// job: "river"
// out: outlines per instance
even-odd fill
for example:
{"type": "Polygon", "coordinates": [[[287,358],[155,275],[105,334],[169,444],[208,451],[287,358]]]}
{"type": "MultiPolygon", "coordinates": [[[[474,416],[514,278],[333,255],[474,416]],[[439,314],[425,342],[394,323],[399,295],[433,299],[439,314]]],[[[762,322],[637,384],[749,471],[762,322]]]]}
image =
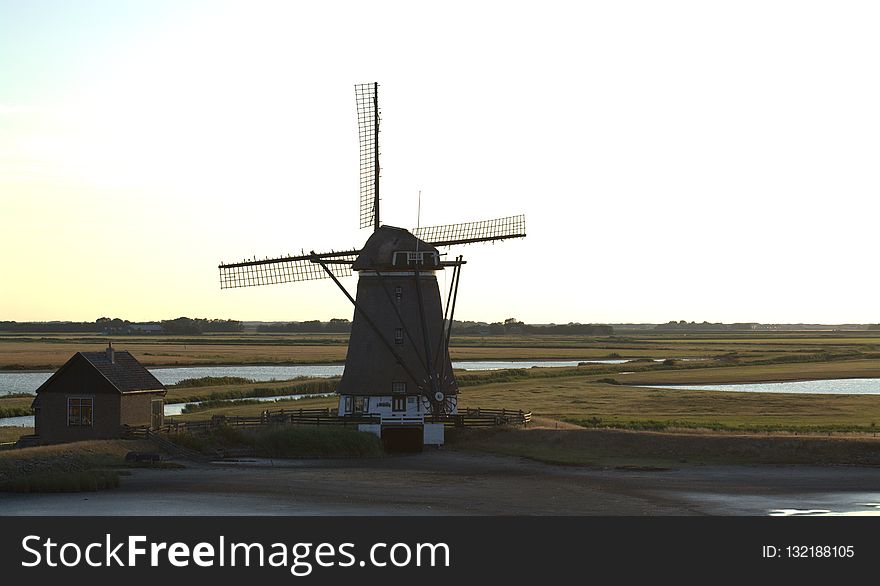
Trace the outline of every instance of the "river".
{"type": "Polygon", "coordinates": [[[880,394],[880,378],[850,378],[848,379],[829,379],[798,381],[755,383],[705,384],[670,385],[639,385],[651,388],[716,391],[775,393],[810,394],[865,395],[871,395],[880,394]]]}
{"type": "MultiPolygon", "coordinates": [[[[214,366],[160,367],[148,369],[161,382],[166,385],[173,385],[185,379],[208,377],[240,377],[258,381],[288,380],[300,377],[327,377],[340,376],[344,368],[343,364],[326,364],[320,365],[214,366]]],[[[453,368],[464,370],[494,370],[518,368],[547,367],[574,367],[580,363],[601,364],[621,364],[628,361],[620,359],[587,359],[583,360],[487,361],[453,361],[453,368]]],[[[8,372],[0,371],[0,396],[15,393],[32,393],[51,376],[53,372],[8,372]]]]}
{"type": "MultiPolygon", "coordinates": [[[[300,377],[331,377],[341,375],[345,366],[340,364],[320,365],[221,366],[199,366],[156,368],[149,368],[150,372],[161,382],[166,385],[173,385],[185,379],[208,377],[240,377],[258,381],[288,380],[300,377]]],[[[619,364],[627,361],[618,359],[596,359],[588,360],[487,361],[453,361],[453,368],[464,370],[495,370],[516,368],[549,367],[573,367],[583,362],[594,363],[619,364]]],[[[32,393],[51,376],[52,372],[0,372],[0,396],[15,393],[32,393]]],[[[0,418],[0,426],[31,427],[35,424],[33,416],[21,416],[17,417],[0,418]]],[[[164,411],[166,416],[180,415],[185,403],[171,403],[165,405],[164,411]]],[[[256,400],[270,402],[281,399],[299,399],[305,395],[284,395],[285,396],[255,398],[256,400]]],[[[313,397],[326,395],[307,395],[313,397]]]]}
{"type": "MultiPolygon", "coordinates": [[[[318,377],[340,376],[344,365],[290,365],[286,366],[215,366],[160,368],[150,368],[151,372],[164,384],[171,385],[188,378],[236,376],[258,381],[287,380],[301,376],[318,377]]],[[[880,378],[852,378],[760,383],[666,385],[650,385],[651,388],[691,390],[809,394],[848,394],[869,395],[880,394],[880,378]]],[[[540,367],[572,367],[584,362],[595,363],[622,364],[626,360],[549,360],[527,361],[453,361],[453,368],[464,370],[491,370],[540,367]]],[[[24,392],[31,393],[52,374],[47,372],[16,373],[0,372],[0,396],[14,392],[24,392]]],[[[33,415],[20,417],[0,418],[0,426],[13,426],[28,427],[33,426],[33,415]]],[[[165,416],[179,415],[184,403],[165,404],[165,416]]],[[[274,401],[278,399],[299,399],[304,395],[285,395],[285,396],[257,398],[261,401],[274,401]]]]}

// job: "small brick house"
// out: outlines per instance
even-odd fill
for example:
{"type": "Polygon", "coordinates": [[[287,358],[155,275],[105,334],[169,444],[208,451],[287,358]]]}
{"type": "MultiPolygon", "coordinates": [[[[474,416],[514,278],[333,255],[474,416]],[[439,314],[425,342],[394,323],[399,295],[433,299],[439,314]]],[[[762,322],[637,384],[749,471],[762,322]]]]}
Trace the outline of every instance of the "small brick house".
{"type": "Polygon", "coordinates": [[[56,443],[95,439],[117,438],[122,436],[126,426],[157,428],[163,424],[165,387],[127,351],[116,352],[109,344],[106,352],[78,352],[36,390],[37,396],[32,405],[35,417],[35,433],[40,443],[56,443]]]}

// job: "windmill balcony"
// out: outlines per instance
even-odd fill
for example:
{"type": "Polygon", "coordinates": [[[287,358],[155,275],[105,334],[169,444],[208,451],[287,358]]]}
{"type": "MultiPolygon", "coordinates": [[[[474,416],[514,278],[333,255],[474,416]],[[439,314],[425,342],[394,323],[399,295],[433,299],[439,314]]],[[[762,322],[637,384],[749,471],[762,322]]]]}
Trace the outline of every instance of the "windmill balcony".
{"type": "MultiPolygon", "coordinates": [[[[442,445],[444,441],[444,424],[427,422],[425,417],[430,418],[430,412],[426,412],[422,395],[372,396],[362,396],[340,395],[339,414],[352,416],[359,415],[377,417],[380,422],[359,424],[358,430],[375,434],[385,441],[394,430],[417,430],[424,445],[442,445]]],[[[452,397],[450,413],[457,413],[456,404],[452,397]]]]}

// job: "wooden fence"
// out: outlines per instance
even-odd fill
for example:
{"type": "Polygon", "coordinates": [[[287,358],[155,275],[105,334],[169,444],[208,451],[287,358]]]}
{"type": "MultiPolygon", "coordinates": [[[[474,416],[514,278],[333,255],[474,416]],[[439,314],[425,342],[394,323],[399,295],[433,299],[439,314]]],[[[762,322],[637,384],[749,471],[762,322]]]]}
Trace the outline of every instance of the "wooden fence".
{"type": "Polygon", "coordinates": [[[457,414],[449,417],[455,417],[462,416],[466,418],[473,418],[478,419],[489,418],[493,418],[497,421],[494,425],[528,425],[531,421],[532,416],[531,412],[525,412],[521,410],[495,409],[471,408],[467,408],[457,414]]]}
{"type": "Polygon", "coordinates": [[[330,425],[355,426],[362,423],[378,424],[381,420],[377,417],[355,416],[337,416],[336,411],[328,408],[316,408],[306,409],[293,409],[266,410],[260,416],[234,416],[216,415],[207,420],[197,420],[183,421],[171,420],[156,431],[169,433],[206,431],[210,429],[225,426],[248,427],[258,427],[287,424],[311,425],[322,426],[330,425]]]}
{"type": "MultiPolygon", "coordinates": [[[[258,427],[289,424],[323,426],[356,426],[360,424],[378,424],[383,423],[378,416],[339,416],[335,409],[326,408],[265,410],[260,416],[235,416],[215,415],[211,419],[182,421],[171,419],[154,432],[159,433],[203,432],[224,426],[247,427],[258,427]]],[[[452,427],[487,427],[503,425],[527,425],[531,420],[531,413],[520,410],[474,408],[436,418],[426,416],[424,421],[430,423],[440,423],[452,427]]],[[[149,437],[149,431],[142,429],[133,428],[129,430],[130,437],[149,437]]],[[[398,424],[423,422],[419,421],[402,421],[398,424]]],[[[394,422],[385,421],[394,426],[394,422]]]]}

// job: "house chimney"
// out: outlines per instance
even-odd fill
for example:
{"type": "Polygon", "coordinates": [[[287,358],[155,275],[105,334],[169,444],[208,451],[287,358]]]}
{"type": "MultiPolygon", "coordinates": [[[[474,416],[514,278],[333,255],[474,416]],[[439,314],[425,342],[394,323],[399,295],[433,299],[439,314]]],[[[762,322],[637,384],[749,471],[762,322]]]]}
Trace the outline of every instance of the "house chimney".
{"type": "Polygon", "coordinates": [[[108,342],[108,346],[106,352],[108,358],[111,364],[115,364],[115,353],[113,348],[112,347],[112,343],[108,342]]]}

